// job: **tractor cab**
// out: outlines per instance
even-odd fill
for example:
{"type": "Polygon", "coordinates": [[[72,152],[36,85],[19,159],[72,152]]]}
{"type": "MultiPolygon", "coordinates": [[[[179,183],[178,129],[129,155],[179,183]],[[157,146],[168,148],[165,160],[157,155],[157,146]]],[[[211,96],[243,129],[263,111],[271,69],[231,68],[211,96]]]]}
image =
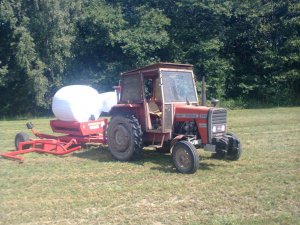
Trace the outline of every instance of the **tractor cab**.
{"type": "Polygon", "coordinates": [[[121,91],[119,104],[117,108],[122,108],[131,103],[132,110],[139,114],[138,117],[143,114],[144,121],[140,121],[143,127],[147,132],[162,133],[170,133],[172,130],[174,116],[173,107],[174,104],[180,105],[198,105],[198,99],[195,87],[193,69],[192,65],[184,64],[162,63],[158,63],[149,66],[127,72],[122,74],[121,85],[121,91]]]}

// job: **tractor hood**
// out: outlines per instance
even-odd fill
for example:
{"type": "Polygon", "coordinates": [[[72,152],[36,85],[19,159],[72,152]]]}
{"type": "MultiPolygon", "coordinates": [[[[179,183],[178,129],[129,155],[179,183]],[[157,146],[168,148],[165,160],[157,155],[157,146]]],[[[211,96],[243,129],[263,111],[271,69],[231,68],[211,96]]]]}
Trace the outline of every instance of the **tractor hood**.
{"type": "Polygon", "coordinates": [[[183,105],[174,105],[175,117],[175,122],[196,122],[198,129],[201,134],[202,140],[204,144],[211,143],[213,139],[221,136],[225,134],[227,129],[227,113],[226,109],[222,108],[210,107],[201,106],[183,105]]]}
{"type": "Polygon", "coordinates": [[[200,106],[186,105],[174,105],[175,118],[179,118],[194,119],[203,118],[207,118],[208,113],[213,107],[200,106]]]}

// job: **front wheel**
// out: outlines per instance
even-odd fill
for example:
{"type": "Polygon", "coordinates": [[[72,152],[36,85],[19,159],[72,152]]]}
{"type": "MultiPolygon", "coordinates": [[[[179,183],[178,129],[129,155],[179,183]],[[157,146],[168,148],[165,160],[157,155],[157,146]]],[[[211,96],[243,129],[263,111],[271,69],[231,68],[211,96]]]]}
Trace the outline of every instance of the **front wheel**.
{"type": "Polygon", "coordinates": [[[196,149],[190,142],[186,141],[178,141],[173,148],[172,154],[172,158],[176,168],[179,172],[186,174],[191,174],[196,172],[199,167],[199,156],[197,153],[196,149]]]}

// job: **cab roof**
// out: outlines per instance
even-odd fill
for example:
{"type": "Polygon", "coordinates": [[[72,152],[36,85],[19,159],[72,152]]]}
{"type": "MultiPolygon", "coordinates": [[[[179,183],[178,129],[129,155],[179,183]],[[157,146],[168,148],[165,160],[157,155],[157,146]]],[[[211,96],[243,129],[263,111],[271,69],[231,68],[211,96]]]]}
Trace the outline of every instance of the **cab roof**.
{"type": "Polygon", "coordinates": [[[131,75],[136,74],[140,72],[153,71],[153,70],[166,69],[174,69],[189,70],[193,70],[193,65],[189,64],[182,64],[172,63],[164,62],[161,62],[153,64],[143,67],[139,68],[129,71],[120,74],[123,76],[131,75]]]}

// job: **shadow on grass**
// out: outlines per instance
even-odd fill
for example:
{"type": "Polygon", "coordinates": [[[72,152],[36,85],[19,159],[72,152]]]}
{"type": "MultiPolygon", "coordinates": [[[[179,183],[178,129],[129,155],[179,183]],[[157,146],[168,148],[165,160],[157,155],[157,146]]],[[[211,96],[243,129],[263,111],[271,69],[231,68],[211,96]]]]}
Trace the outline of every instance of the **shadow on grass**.
{"type": "Polygon", "coordinates": [[[173,164],[170,154],[162,153],[155,150],[152,150],[144,149],[142,158],[139,160],[133,161],[132,163],[139,165],[143,165],[148,163],[155,164],[155,165],[150,167],[151,170],[155,170],[166,173],[177,173],[175,166],[173,164]]]}
{"type": "Polygon", "coordinates": [[[85,147],[84,147],[82,151],[74,152],[72,155],[77,157],[80,158],[86,159],[93,160],[101,162],[116,161],[113,157],[109,151],[107,146],[97,146],[89,145],[85,147]]]}
{"type": "MultiPolygon", "coordinates": [[[[166,173],[178,173],[173,163],[170,153],[162,153],[158,151],[154,150],[144,149],[142,157],[140,159],[133,161],[128,162],[130,163],[144,166],[144,165],[149,163],[156,165],[149,168],[152,170],[157,170],[166,173]]],[[[73,155],[74,156],[85,159],[94,160],[101,162],[114,162],[119,163],[119,161],[114,158],[109,151],[107,146],[88,146],[82,151],[78,152],[74,152],[73,155]]],[[[206,163],[200,160],[199,170],[209,170],[216,165],[212,163],[206,163]]],[[[206,156],[201,156],[202,159],[211,158],[206,156]]]]}

